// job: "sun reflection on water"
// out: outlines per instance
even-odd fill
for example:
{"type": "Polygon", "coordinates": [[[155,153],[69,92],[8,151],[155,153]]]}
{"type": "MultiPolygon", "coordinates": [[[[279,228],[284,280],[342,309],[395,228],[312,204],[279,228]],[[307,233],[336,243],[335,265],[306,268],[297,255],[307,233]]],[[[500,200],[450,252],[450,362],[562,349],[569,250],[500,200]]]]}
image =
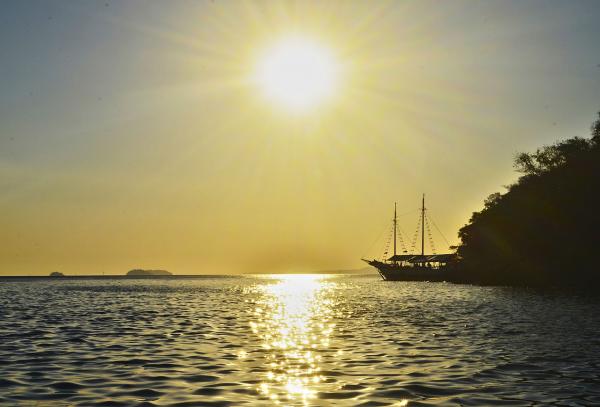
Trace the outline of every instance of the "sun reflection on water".
{"type": "Polygon", "coordinates": [[[276,283],[260,285],[261,295],[257,300],[253,312],[252,331],[260,338],[266,353],[267,371],[257,390],[277,403],[285,403],[291,401],[306,403],[316,396],[316,388],[324,379],[321,373],[321,352],[329,347],[330,337],[335,325],[331,322],[334,308],[332,290],[334,283],[328,280],[327,276],[313,275],[272,276],[276,283]]]}

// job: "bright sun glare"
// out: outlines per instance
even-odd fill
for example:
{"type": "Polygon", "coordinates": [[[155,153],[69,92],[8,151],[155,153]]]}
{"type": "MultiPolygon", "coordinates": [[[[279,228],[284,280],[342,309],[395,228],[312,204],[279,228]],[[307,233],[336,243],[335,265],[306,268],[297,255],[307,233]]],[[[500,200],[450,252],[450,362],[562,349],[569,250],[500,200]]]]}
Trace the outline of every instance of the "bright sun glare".
{"type": "Polygon", "coordinates": [[[296,111],[303,111],[315,106],[331,95],[335,87],[338,74],[338,67],[330,52],[325,48],[309,40],[301,38],[288,38],[276,44],[265,53],[260,60],[257,68],[256,77],[259,86],[270,100],[296,111]]]}

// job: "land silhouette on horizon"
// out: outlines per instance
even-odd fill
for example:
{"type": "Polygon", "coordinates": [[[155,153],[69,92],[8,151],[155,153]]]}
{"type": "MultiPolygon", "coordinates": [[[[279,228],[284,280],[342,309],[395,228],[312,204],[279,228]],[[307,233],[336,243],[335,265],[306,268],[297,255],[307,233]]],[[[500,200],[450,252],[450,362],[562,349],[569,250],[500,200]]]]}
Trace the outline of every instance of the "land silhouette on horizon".
{"type": "Polygon", "coordinates": [[[128,271],[126,275],[129,276],[171,276],[174,275],[170,272],[166,270],[154,269],[133,269],[129,271],[128,271]]]}
{"type": "MultiPolygon", "coordinates": [[[[274,275],[281,274],[326,274],[346,274],[351,275],[370,274],[374,274],[376,270],[371,267],[361,267],[363,268],[349,269],[338,269],[316,270],[308,270],[288,271],[277,273],[265,273],[274,275]]],[[[260,274],[265,274],[263,273],[257,273],[260,274]]]]}
{"type": "Polygon", "coordinates": [[[598,233],[600,227],[600,113],[592,125],[590,138],[573,137],[538,149],[533,153],[521,153],[516,156],[514,166],[523,175],[514,183],[507,186],[505,193],[494,193],[487,198],[483,209],[473,214],[468,224],[460,229],[459,234],[461,241],[457,248],[458,259],[453,266],[453,280],[459,282],[508,285],[558,285],[579,286],[593,288],[600,280],[597,263],[598,233]]]}

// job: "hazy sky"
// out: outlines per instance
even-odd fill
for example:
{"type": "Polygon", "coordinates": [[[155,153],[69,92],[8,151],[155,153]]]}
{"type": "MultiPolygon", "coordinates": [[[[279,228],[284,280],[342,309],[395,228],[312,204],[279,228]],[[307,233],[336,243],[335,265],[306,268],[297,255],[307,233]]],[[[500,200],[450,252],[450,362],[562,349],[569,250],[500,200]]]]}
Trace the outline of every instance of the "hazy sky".
{"type": "MultiPolygon", "coordinates": [[[[360,256],[380,254],[383,242],[373,243],[389,223],[394,200],[399,202],[400,223],[409,241],[416,225],[421,192],[426,192],[432,217],[451,243],[457,243],[456,233],[488,195],[517,178],[512,168],[513,155],[566,137],[585,136],[600,107],[600,1],[442,1],[339,2],[135,1],[15,1],[0,3],[0,274],[47,274],[55,269],[68,274],[123,273],[132,268],[164,268],[177,273],[274,272],[361,267],[360,256]],[[291,34],[310,37],[331,51],[343,72],[334,96],[309,114],[292,114],[265,100],[251,78],[262,49],[291,34]]],[[[445,242],[436,235],[439,252],[445,242]]]]}

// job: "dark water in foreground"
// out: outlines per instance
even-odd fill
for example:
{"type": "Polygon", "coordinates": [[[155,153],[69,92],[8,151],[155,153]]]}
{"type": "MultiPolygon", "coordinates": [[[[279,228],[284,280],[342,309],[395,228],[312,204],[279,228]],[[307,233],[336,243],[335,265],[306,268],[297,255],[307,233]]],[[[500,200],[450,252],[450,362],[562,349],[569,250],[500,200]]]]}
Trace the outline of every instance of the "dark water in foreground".
{"type": "Polygon", "coordinates": [[[367,405],[371,406],[456,405],[600,405],[600,298],[573,294],[428,283],[382,282],[375,277],[293,277],[117,280],[44,280],[16,281],[0,280],[0,405],[191,405],[367,405]]]}

